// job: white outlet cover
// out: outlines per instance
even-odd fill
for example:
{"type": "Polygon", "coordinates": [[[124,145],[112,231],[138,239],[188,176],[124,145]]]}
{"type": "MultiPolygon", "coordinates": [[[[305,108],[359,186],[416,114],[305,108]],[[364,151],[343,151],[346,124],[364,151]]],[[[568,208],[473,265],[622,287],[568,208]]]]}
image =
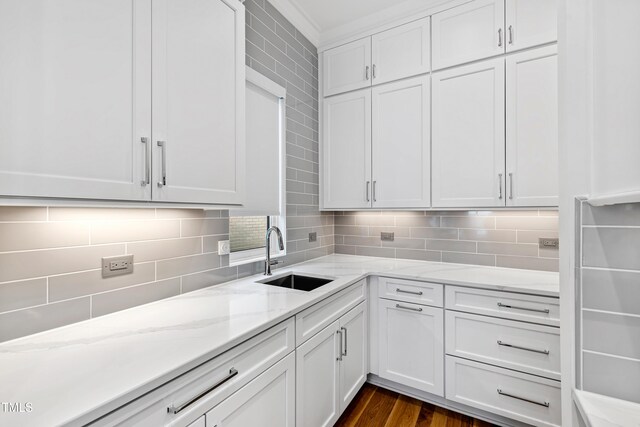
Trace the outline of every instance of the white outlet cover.
{"type": "Polygon", "coordinates": [[[228,240],[222,240],[218,242],[218,254],[221,255],[226,255],[230,254],[230,241],[228,240]]]}

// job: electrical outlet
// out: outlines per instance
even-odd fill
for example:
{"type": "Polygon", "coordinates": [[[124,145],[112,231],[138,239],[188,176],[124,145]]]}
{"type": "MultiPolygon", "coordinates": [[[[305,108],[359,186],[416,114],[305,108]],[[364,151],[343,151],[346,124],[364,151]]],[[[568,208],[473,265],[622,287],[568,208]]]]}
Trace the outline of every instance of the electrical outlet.
{"type": "Polygon", "coordinates": [[[557,238],[539,238],[539,248],[542,249],[559,249],[559,239],[557,238]]]}
{"type": "Polygon", "coordinates": [[[313,233],[309,233],[309,242],[316,242],[317,240],[317,232],[311,232],[313,233]]]}
{"type": "Polygon", "coordinates": [[[109,277],[116,276],[133,273],[134,263],[133,255],[125,255],[121,256],[106,257],[102,258],[102,277],[105,278],[109,277]]]}
{"type": "Polygon", "coordinates": [[[222,241],[218,241],[218,254],[221,255],[226,255],[230,254],[230,241],[228,240],[220,240],[222,241]]]}
{"type": "Polygon", "coordinates": [[[394,241],[394,232],[381,232],[381,241],[394,241]]]}

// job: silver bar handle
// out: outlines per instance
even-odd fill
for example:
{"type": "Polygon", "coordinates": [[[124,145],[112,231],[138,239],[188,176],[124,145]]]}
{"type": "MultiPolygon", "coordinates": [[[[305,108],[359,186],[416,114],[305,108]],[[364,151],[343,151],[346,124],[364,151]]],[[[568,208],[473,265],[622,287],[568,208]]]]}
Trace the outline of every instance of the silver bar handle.
{"type": "Polygon", "coordinates": [[[372,78],[375,79],[376,77],[376,64],[373,64],[372,69],[372,78]]]}
{"type": "Polygon", "coordinates": [[[514,40],[513,33],[513,27],[511,24],[508,28],[509,39],[508,43],[511,45],[512,45],[514,40]]]}
{"type": "Polygon", "coordinates": [[[509,173],[509,199],[512,200],[513,198],[513,173],[509,173]]]}
{"type": "Polygon", "coordinates": [[[347,356],[348,348],[348,332],[346,328],[345,327],[341,327],[341,329],[344,333],[344,351],[342,354],[342,356],[347,356]]]}
{"type": "Polygon", "coordinates": [[[150,169],[149,158],[150,160],[149,151],[149,138],[145,137],[141,137],[141,143],[144,144],[145,167],[144,178],[141,182],[141,184],[143,187],[150,184],[150,169]]]}
{"type": "Polygon", "coordinates": [[[377,201],[376,196],[376,185],[377,181],[374,180],[372,186],[372,192],[373,202],[375,202],[377,201]]]}
{"type": "Polygon", "coordinates": [[[502,47],[503,43],[502,34],[502,29],[501,27],[498,31],[498,47],[502,47]]]}
{"type": "Polygon", "coordinates": [[[548,408],[550,406],[549,402],[545,401],[541,402],[523,397],[504,392],[499,388],[498,387],[497,392],[500,396],[501,395],[519,400],[527,402],[548,408]]]}
{"type": "Polygon", "coordinates": [[[499,307],[511,309],[527,311],[534,312],[549,314],[551,310],[547,309],[539,309],[524,307],[505,304],[504,304],[500,302],[497,303],[498,307],[499,307]]]}
{"type": "Polygon", "coordinates": [[[238,370],[231,368],[228,375],[202,392],[196,396],[190,399],[186,402],[182,404],[178,405],[173,404],[167,408],[167,412],[170,413],[177,414],[195,402],[230,380],[238,374],[238,370]]]}
{"type": "Polygon", "coordinates": [[[502,182],[503,174],[501,173],[498,174],[499,180],[499,199],[501,200],[503,197],[503,193],[502,182]]]}
{"type": "Polygon", "coordinates": [[[335,359],[338,361],[342,361],[343,353],[343,337],[342,332],[343,331],[339,330],[335,332],[339,335],[340,335],[339,343],[339,354],[337,358],[335,359]]]}
{"type": "Polygon", "coordinates": [[[518,349],[542,354],[549,355],[549,350],[542,350],[531,348],[516,345],[512,344],[506,343],[500,340],[497,340],[497,344],[500,346],[503,346],[518,349]]]}
{"type": "Polygon", "coordinates": [[[419,312],[422,312],[423,310],[422,308],[418,308],[406,306],[400,304],[396,304],[396,308],[408,310],[419,312]]]}
{"type": "Polygon", "coordinates": [[[365,79],[368,80],[369,80],[369,72],[370,68],[371,67],[367,66],[365,68],[365,79]]]}
{"type": "Polygon", "coordinates": [[[369,202],[370,202],[370,181],[366,181],[366,201],[369,202]]]}
{"type": "Polygon", "coordinates": [[[158,187],[160,187],[165,186],[167,181],[166,178],[166,141],[157,141],[157,145],[161,148],[162,159],[161,166],[161,181],[158,182],[158,187]]]}
{"type": "Polygon", "coordinates": [[[423,295],[423,292],[421,291],[413,291],[405,290],[398,288],[396,288],[396,292],[401,293],[409,294],[414,295],[423,295]]]}

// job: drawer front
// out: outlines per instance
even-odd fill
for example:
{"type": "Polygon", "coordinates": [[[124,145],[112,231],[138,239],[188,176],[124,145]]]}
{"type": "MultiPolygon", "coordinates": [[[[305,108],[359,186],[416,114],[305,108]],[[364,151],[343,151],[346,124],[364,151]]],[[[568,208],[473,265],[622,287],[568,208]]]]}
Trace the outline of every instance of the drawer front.
{"type": "Polygon", "coordinates": [[[504,369],[451,356],[446,356],[446,398],[470,406],[526,423],[538,426],[561,426],[561,395],[560,382],[504,369]]]}
{"type": "Polygon", "coordinates": [[[312,306],[296,315],[296,345],[297,347],[333,322],[339,317],[366,299],[366,280],[362,280],[346,289],[319,303],[312,306]]]}
{"type": "Polygon", "coordinates": [[[402,279],[398,279],[383,277],[379,277],[378,295],[382,298],[438,307],[443,307],[443,285],[402,279]]]}
{"type": "Polygon", "coordinates": [[[295,349],[294,319],[292,318],[264,332],[168,383],[152,392],[137,399],[92,424],[98,426],[139,426],[143,427],[172,426],[187,426],[243,386],[259,375],[269,367],[295,349]]]}
{"type": "Polygon", "coordinates": [[[445,293],[446,309],[486,315],[503,318],[530,322],[560,327],[559,312],[559,298],[537,296],[506,292],[451,286],[447,286],[445,293]]]}
{"type": "Polygon", "coordinates": [[[560,345],[559,328],[538,325],[471,314],[450,311],[446,311],[445,330],[445,347],[448,354],[491,364],[553,379],[560,380],[560,345]]]}

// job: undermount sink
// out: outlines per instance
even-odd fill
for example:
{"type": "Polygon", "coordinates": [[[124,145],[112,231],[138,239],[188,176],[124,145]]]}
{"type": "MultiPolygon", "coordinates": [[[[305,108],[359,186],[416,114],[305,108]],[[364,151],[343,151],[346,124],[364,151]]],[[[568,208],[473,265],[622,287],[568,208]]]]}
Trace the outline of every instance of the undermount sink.
{"type": "Polygon", "coordinates": [[[333,281],[333,279],[322,278],[306,276],[295,274],[291,274],[263,280],[258,283],[303,291],[311,291],[320,287],[333,281]]]}

